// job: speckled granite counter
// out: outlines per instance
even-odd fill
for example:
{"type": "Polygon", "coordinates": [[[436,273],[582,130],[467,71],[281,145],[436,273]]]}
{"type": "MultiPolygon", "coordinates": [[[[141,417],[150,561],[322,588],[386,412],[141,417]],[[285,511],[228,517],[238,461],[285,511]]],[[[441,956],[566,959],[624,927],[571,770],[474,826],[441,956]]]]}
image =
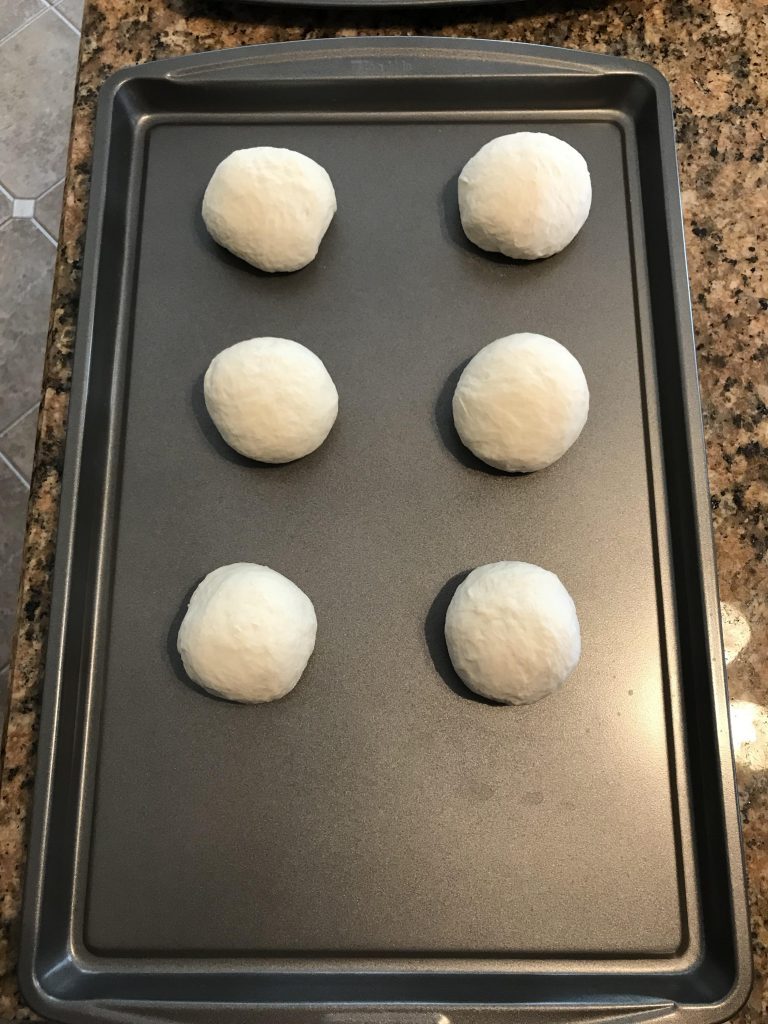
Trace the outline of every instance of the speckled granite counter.
{"type": "Polygon", "coordinates": [[[234,7],[211,0],[90,0],[86,5],[65,204],[45,372],[45,386],[29,517],[19,623],[11,676],[11,702],[0,797],[0,897],[2,905],[0,1017],[15,1021],[33,1017],[17,993],[14,977],[27,822],[35,764],[39,689],[42,675],[85,215],[88,193],[92,121],[98,87],[109,73],[124,65],[206,49],[308,37],[363,34],[422,34],[475,36],[546,43],[624,55],[654,63],[669,79],[675,98],[691,284],[707,430],[710,481],[724,615],[736,749],[750,883],[756,977],[751,997],[739,1021],[768,1021],[768,564],[768,283],[765,278],[768,207],[765,169],[768,93],[768,8],[764,0],[623,0],[579,5],[543,0],[492,8],[466,8],[463,14],[433,13],[368,16],[292,11],[270,15],[260,8],[234,7]]]}

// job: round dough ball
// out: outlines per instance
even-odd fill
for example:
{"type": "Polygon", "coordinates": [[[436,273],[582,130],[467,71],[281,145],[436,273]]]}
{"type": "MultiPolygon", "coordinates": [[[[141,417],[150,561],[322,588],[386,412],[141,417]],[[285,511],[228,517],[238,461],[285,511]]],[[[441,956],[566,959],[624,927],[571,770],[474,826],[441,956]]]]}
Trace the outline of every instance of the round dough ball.
{"type": "Polygon", "coordinates": [[[317,629],[317,620],[312,602],[302,590],[281,574],[265,566],[249,563],[236,563],[218,568],[207,575],[195,590],[178,633],[177,647],[188,676],[206,690],[229,700],[248,703],[268,702],[283,697],[295,687],[314,649],[317,629]]]}
{"type": "Polygon", "coordinates": [[[217,166],[205,191],[202,207],[203,221],[214,240],[237,256],[265,272],[298,271],[315,258],[321,241],[336,211],[336,197],[330,177],[323,167],[307,156],[288,149],[268,147],[256,147],[233,152],[217,166]]]}
{"type": "Polygon", "coordinates": [[[266,337],[242,341],[218,353],[211,362],[204,377],[204,395],[207,409],[222,437],[235,450],[246,457],[269,463],[283,463],[303,457],[318,448],[330,432],[338,414],[338,394],[333,381],[320,358],[304,346],[289,339],[266,337]]]}
{"type": "Polygon", "coordinates": [[[516,705],[532,703],[558,690],[577,665],[581,652],[580,628],[573,600],[556,575],[538,566],[523,562],[504,561],[477,567],[457,588],[446,613],[445,636],[452,664],[464,683],[475,692],[497,702],[516,705]]]}
{"type": "Polygon", "coordinates": [[[463,228],[469,240],[485,251],[502,253],[511,258],[530,260],[551,256],[566,247],[581,229],[589,213],[592,195],[589,169],[582,155],[567,143],[546,133],[520,132],[499,137],[486,144],[470,159],[461,172],[458,188],[460,214],[463,228]]]}
{"type": "Polygon", "coordinates": [[[479,458],[490,465],[508,472],[528,472],[545,468],[561,457],[578,438],[586,422],[589,408],[589,390],[583,371],[577,359],[563,346],[551,338],[531,333],[520,333],[496,340],[479,351],[463,370],[453,397],[453,415],[456,428],[463,443],[479,458]]]}

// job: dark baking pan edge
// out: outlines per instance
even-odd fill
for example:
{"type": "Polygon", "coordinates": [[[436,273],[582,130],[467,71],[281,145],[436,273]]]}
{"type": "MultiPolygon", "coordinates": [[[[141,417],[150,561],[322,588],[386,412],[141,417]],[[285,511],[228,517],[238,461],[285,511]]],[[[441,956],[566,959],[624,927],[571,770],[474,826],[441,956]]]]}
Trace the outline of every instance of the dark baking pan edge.
{"type": "MultiPolygon", "coordinates": [[[[39,763],[29,845],[19,972],[21,988],[33,1008],[56,1021],[208,1021],[211,1016],[237,1024],[271,1018],[270,1024],[396,1024],[472,1024],[513,1021],[525,1024],[660,1020],[714,1024],[731,1016],[747,999],[751,978],[750,942],[724,668],[701,417],[669,92],[663,76],[647,65],[616,58],[524,44],[472,40],[387,37],[275,44],[187,56],[118,72],[103,86],[96,123],[92,185],[69,424],[39,746],[39,763]],[[139,77],[203,82],[210,77],[231,81],[264,76],[349,78],[361,73],[390,77],[455,74],[540,75],[559,71],[575,75],[632,74],[653,96],[653,117],[661,129],[660,168],[665,194],[666,237],[650,240],[664,246],[669,259],[649,268],[651,289],[665,289],[674,307],[679,347],[680,380],[660,383],[676,392],[668,400],[683,401],[684,445],[689,476],[676,482],[696,514],[685,538],[672,536],[672,549],[680,547],[685,571],[697,580],[700,605],[689,610],[700,631],[703,623],[709,643],[701,658],[712,688],[707,690],[719,763],[712,765],[712,781],[717,787],[724,830],[722,840],[731,897],[733,978],[730,989],[717,1001],[688,1004],[611,997],[598,987],[577,1002],[542,1004],[465,1003],[455,996],[441,999],[437,976],[429,987],[431,999],[368,1005],[362,994],[350,1002],[286,1004],[235,1002],[207,1004],[171,1001],[127,1003],[96,991],[85,1001],[77,1001],[78,981],[93,968],[70,934],[66,953],[48,947],[40,926],[53,791],[53,756],[60,728],[77,728],[77,711],[62,704],[60,687],[67,609],[78,600],[78,582],[71,573],[76,531],[78,495],[99,260],[102,239],[113,106],[123,84],[139,77]],[[350,56],[365,68],[348,66],[350,56]]],[[[235,979],[237,961],[223,961],[221,973],[235,979]]],[[[151,977],[158,964],[140,967],[151,977]]]]}
{"type": "MultiPolygon", "coordinates": [[[[237,0],[251,11],[261,8],[266,12],[273,8],[323,9],[341,12],[392,11],[412,9],[432,9],[436,11],[456,12],[465,8],[494,7],[502,5],[508,0],[237,0]]],[[[510,0],[515,5],[523,0],[510,0]]]]}

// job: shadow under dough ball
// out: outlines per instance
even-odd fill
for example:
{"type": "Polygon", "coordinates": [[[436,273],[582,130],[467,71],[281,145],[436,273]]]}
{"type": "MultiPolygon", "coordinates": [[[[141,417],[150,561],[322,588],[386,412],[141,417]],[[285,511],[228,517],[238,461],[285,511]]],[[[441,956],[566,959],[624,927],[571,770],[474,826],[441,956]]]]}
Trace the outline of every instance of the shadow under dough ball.
{"type": "Polygon", "coordinates": [[[216,242],[237,256],[265,272],[288,272],[302,269],[314,259],[337,208],[335,192],[330,177],[323,167],[305,155],[288,149],[269,147],[256,147],[234,151],[217,166],[205,191],[202,206],[202,216],[207,229],[216,242]]]}
{"type": "Polygon", "coordinates": [[[508,472],[529,472],[543,469],[558,460],[577,440],[587,420],[589,408],[589,390],[581,365],[567,349],[555,340],[542,335],[522,333],[498,339],[481,349],[464,368],[455,390],[452,403],[454,422],[462,442],[479,458],[490,465],[508,472]]]}
{"type": "Polygon", "coordinates": [[[236,563],[217,568],[205,577],[193,593],[178,633],[177,645],[185,670],[192,680],[209,692],[229,700],[246,703],[268,702],[285,696],[298,682],[314,649],[317,629],[317,620],[312,602],[303,591],[290,580],[266,566],[249,563],[236,563]]]}
{"type": "Polygon", "coordinates": [[[532,260],[548,257],[562,250],[574,239],[588,217],[592,197],[591,180],[588,167],[582,155],[566,142],[547,133],[519,132],[498,137],[485,145],[466,163],[459,177],[458,196],[462,226],[469,240],[485,251],[498,252],[515,259],[532,260]]]}
{"type": "Polygon", "coordinates": [[[536,565],[523,562],[503,561],[482,566],[473,570],[457,588],[446,613],[445,637],[452,664],[463,682],[476,693],[497,702],[516,705],[533,703],[558,690],[575,668],[581,655],[580,629],[574,602],[556,575],[536,565]]]}

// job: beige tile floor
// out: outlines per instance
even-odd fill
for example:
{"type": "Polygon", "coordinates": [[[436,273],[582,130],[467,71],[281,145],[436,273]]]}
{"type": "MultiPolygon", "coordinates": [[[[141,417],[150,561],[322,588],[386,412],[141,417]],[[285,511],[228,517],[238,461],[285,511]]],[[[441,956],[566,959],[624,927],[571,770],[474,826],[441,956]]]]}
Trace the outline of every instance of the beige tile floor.
{"type": "Polygon", "coordinates": [[[0,0],[0,285],[0,725],[5,712],[5,694],[11,637],[14,622],[28,491],[33,458],[37,412],[66,161],[82,5],[81,0],[0,0]]]}

